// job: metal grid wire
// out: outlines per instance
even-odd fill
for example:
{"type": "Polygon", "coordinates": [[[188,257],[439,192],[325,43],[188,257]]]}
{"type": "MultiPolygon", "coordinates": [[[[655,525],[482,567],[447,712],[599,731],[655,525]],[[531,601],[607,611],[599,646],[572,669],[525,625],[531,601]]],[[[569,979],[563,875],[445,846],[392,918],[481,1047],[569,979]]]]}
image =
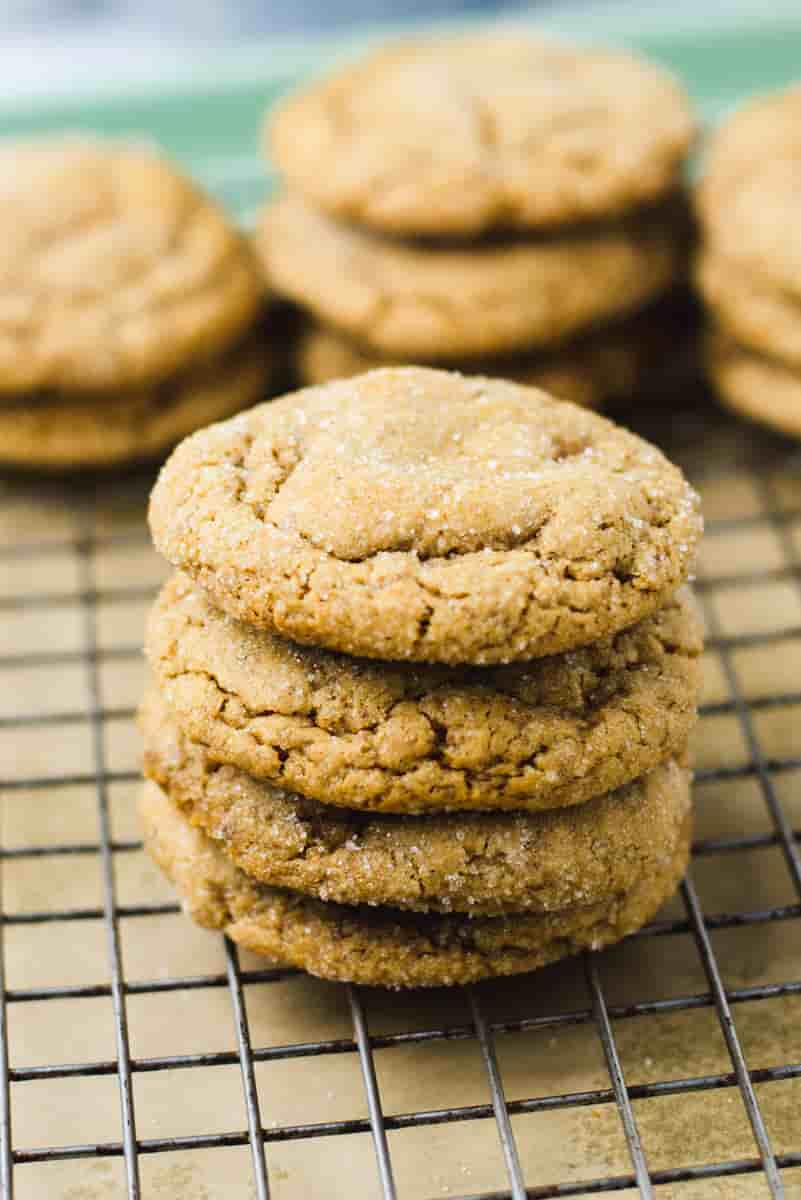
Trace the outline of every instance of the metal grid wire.
{"type": "MultiPolygon", "coordinates": [[[[91,772],[0,781],[0,796],[21,789],[54,795],[71,784],[92,785],[97,803],[97,842],[0,847],[0,865],[12,859],[64,856],[79,870],[89,856],[99,859],[103,907],[3,913],[0,936],[11,926],[103,920],[110,982],[52,987],[9,988],[3,978],[4,956],[0,945],[0,1193],[11,1200],[15,1181],[28,1165],[62,1159],[123,1158],[128,1198],[141,1196],[140,1158],[170,1151],[249,1146],[256,1197],[270,1196],[270,1146],[281,1141],[371,1134],[381,1195],[387,1200],[397,1195],[388,1131],[494,1118],[508,1181],[504,1191],[481,1194],[488,1200],[590,1195],[632,1189],[649,1198],[662,1184],[760,1174],[771,1197],[783,1197],[782,1170],[801,1165],[801,1126],[797,1152],[775,1153],[754,1085],[801,1077],[801,1061],[749,1070],[737,1026],[737,1005],[801,994],[801,978],[727,989],[711,932],[735,927],[797,921],[801,915],[801,863],[798,831],[792,828],[772,781],[775,774],[801,767],[801,739],[795,756],[769,759],[760,742],[753,714],[761,709],[801,702],[801,692],[766,695],[748,704],[731,657],[737,649],[801,636],[800,628],[776,628],[761,634],[723,635],[710,597],[718,588],[765,579],[791,580],[801,590],[801,562],[789,529],[801,513],[780,507],[759,455],[787,458],[788,446],[755,436],[749,469],[764,510],[753,517],[709,521],[709,539],[741,529],[769,528],[779,537],[786,561],[766,574],[750,571],[702,578],[698,590],[706,611],[710,641],[729,688],[729,700],[705,706],[702,716],[735,715],[748,748],[747,763],[707,768],[698,774],[707,782],[750,776],[757,781],[772,825],[771,831],[696,841],[693,859],[774,845],[782,850],[796,895],[793,903],[766,909],[750,909],[745,895],[738,911],[706,913],[691,873],[680,889],[683,916],[651,924],[634,937],[657,940],[688,933],[695,943],[707,990],[668,998],[610,1004],[602,982],[603,958],[587,954],[583,962],[590,1003],[585,1007],[504,1021],[489,1021],[480,986],[468,992],[470,1021],[371,1036],[361,989],[346,987],[353,1037],[261,1047],[252,1043],[243,995],[244,984],[267,989],[294,973],[283,969],[244,970],[235,946],[225,941],[225,972],[213,975],[126,981],[120,948],[119,920],[178,912],[176,904],[120,904],[114,868],[118,857],[138,849],[138,842],[111,838],[108,791],[111,784],[136,780],[135,772],[110,770],[104,748],[104,724],[132,714],[103,692],[101,664],[138,656],[139,645],[100,646],[97,623],[98,604],[146,599],[153,590],[145,587],[100,588],[95,561],[100,548],[146,541],[146,532],[101,535],[92,524],[91,486],[74,501],[75,535],[66,543],[19,543],[0,550],[2,561],[39,563],[54,553],[72,552],[78,567],[78,592],[41,591],[0,601],[2,609],[49,607],[68,601],[81,606],[83,643],[79,650],[26,652],[0,658],[0,680],[9,689],[20,666],[83,664],[89,689],[89,710],[9,717],[0,722],[0,736],[13,738],[24,727],[89,722],[94,766],[91,772]],[[650,1169],[631,1102],[653,1097],[686,1096],[721,1089],[739,1090],[758,1151],[751,1157],[676,1168],[650,1169]],[[510,1117],[605,1104],[617,1106],[630,1156],[630,1172],[577,1182],[525,1180],[510,1117]],[[381,1048],[445,1040],[474,1039],[486,1076],[491,1103],[385,1115],[372,1053],[381,1048]],[[224,1064],[240,1067],[247,1127],[185,1136],[138,1137],[133,1082],[135,1074],[224,1064]],[[15,1141],[10,1099],[12,1082],[117,1076],[122,1135],[117,1141],[31,1148],[15,1141]],[[704,1008],[715,1011],[730,1061],[730,1071],[627,1085],[613,1027],[621,1020],[704,1008]],[[254,1071],[258,1063],[330,1055],[357,1055],[369,1114],[364,1118],[276,1126],[264,1121],[254,1071]],[[608,1086],[592,1090],[507,1100],[496,1055],[497,1035],[594,1025],[608,1073],[608,1086]],[[10,1065],[8,1045],[8,1009],[31,1002],[105,997],[111,1000],[116,1037],[116,1057],[78,1064],[10,1065]],[[190,1005],[194,990],[227,988],[235,1021],[236,1050],[142,1058],[131,1057],[127,1008],[131,996],[181,991],[190,1005]]],[[[699,429],[690,422],[684,441],[695,441],[699,429]]]]}

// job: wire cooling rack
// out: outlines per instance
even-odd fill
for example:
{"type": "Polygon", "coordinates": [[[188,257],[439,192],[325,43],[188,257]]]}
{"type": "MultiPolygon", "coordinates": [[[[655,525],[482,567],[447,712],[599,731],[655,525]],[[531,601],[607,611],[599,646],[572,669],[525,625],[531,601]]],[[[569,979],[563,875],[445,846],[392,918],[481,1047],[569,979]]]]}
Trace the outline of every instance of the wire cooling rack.
{"type": "Polygon", "coordinates": [[[683,411],[638,422],[684,464],[706,501],[708,530],[698,587],[708,625],[707,679],[699,733],[696,796],[699,819],[692,871],[671,908],[623,946],[514,981],[416,997],[324,984],[250,958],[218,936],[193,930],[145,860],[131,815],[138,776],[132,719],[141,684],[141,620],[161,573],[142,520],[148,476],[67,487],[20,478],[3,484],[1,516],[0,766],[2,921],[0,928],[0,1191],[4,1197],[195,1197],[464,1196],[536,1198],[618,1193],[684,1197],[801,1195],[801,990],[801,725],[801,456],[793,446],[730,421],[700,397],[683,411]]]}
{"type": "MultiPolygon", "coordinates": [[[[744,1200],[801,1194],[801,459],[795,447],[726,418],[702,396],[690,395],[678,413],[674,398],[626,417],[681,461],[702,492],[708,527],[698,585],[709,632],[703,709],[695,748],[697,828],[691,876],[655,923],[620,946],[515,980],[411,996],[329,985],[265,963],[190,925],[142,851],[134,814],[139,750],[132,717],[145,680],[140,651],[144,613],[163,574],[144,528],[148,475],[64,486],[25,478],[0,482],[0,1195],[17,1200],[218,1200],[331,1200],[463,1197],[657,1196],[661,1200],[744,1200]]],[[[19,135],[78,127],[116,136],[151,134],[245,222],[252,221],[266,190],[265,168],[255,153],[263,108],[320,61],[320,48],[245,60],[226,74],[219,60],[168,88],[132,88],[96,101],[56,99],[0,112],[2,131],[19,135]]],[[[710,119],[750,92],[778,86],[798,75],[798,30],[764,26],[639,38],[640,48],[679,71],[710,119]]]]}

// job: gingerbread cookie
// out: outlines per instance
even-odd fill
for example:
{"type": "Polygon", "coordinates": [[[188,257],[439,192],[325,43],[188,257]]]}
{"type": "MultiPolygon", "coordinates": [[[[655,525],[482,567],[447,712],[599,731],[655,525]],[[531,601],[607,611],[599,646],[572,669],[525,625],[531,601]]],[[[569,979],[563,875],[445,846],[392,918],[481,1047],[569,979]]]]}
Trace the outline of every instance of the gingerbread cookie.
{"type": "Polygon", "coordinates": [[[706,341],[706,363],[708,372],[721,399],[730,407],[745,416],[795,437],[801,437],[801,370],[796,370],[775,359],[759,355],[739,345],[722,333],[713,333],[706,341]]]}
{"type": "Polygon", "coordinates": [[[152,458],[166,451],[193,430],[238,412],[264,398],[270,373],[270,356],[261,336],[253,336],[220,358],[162,382],[122,391],[112,397],[89,395],[71,397],[46,394],[0,399],[0,463],[26,468],[61,470],[79,467],[107,468],[120,463],[152,458]]]}
{"type": "Polygon", "coordinates": [[[801,188],[801,86],[751,101],[721,126],[712,140],[696,199],[704,236],[704,250],[699,269],[699,281],[704,297],[727,332],[760,353],[778,356],[801,367],[801,246],[797,238],[787,235],[797,224],[799,192],[801,188]]]}
{"type": "Polygon", "coordinates": [[[687,866],[691,825],[689,815],[673,845],[665,846],[662,861],[624,892],[610,893],[604,900],[545,914],[519,914],[496,917],[472,917],[462,914],[422,914],[365,905],[354,907],[326,903],[257,883],[232,864],[210,839],[189,823],[155,784],[147,783],[139,807],[149,852],[177,889],[184,907],[198,924],[225,932],[231,939],[250,950],[324,978],[398,988],[464,984],[488,977],[523,973],[585,949],[596,950],[635,931],[651,919],[676,888],[687,866]]]}
{"type": "Polygon", "coordinates": [[[659,612],[635,626],[579,650],[522,664],[474,669],[379,663],[297,645],[221,614],[184,576],[176,575],[164,588],[148,620],[147,652],[161,692],[184,732],[207,750],[209,757],[327,804],[385,812],[427,812],[451,809],[545,809],[580,803],[631,781],[682,749],[695,722],[700,672],[701,628],[691,597],[682,589],[659,612]]]}
{"type": "Polygon", "coordinates": [[[564,46],[517,31],[404,42],[377,51],[287,101],[272,118],[268,136],[270,156],[293,186],[316,206],[340,218],[397,234],[466,235],[497,228],[538,229],[626,212],[663,194],[674,185],[695,130],[687,98],[679,83],[655,65],[622,53],[564,46]]]}
{"type": "Polygon", "coordinates": [[[729,338],[738,341],[758,355],[773,356],[801,369],[801,274],[797,295],[789,288],[783,290],[773,285],[758,270],[724,259],[712,251],[704,251],[699,258],[696,274],[699,288],[717,323],[729,338]]]}
{"type": "MultiPolygon", "coordinates": [[[[647,379],[657,375],[666,364],[675,360],[677,342],[687,341],[690,327],[689,306],[674,298],[669,298],[636,315],[560,345],[549,352],[467,361],[454,365],[460,372],[508,380],[547,391],[557,398],[595,409],[611,401],[630,398],[647,379]]],[[[315,386],[341,378],[348,378],[382,366],[403,365],[378,356],[330,328],[310,322],[299,331],[295,353],[296,372],[302,384],[315,386]]]]}
{"type": "Polygon", "coordinates": [[[630,888],[642,874],[658,868],[668,846],[673,846],[690,809],[689,776],[673,759],[626,787],[565,811],[538,813],[429,814],[425,816],[389,816],[332,808],[254,779],[235,767],[216,765],[202,748],[183,736],[163,699],[150,691],[140,712],[147,776],[162,787],[173,803],[218,844],[221,852],[254,879],[322,899],[348,904],[375,904],[422,911],[460,911],[486,915],[527,911],[547,912],[595,902],[630,888]]]}
{"type": "Polygon", "coordinates": [[[659,610],[692,569],[701,524],[696,493],[657,449],[598,415],[510,383],[424,369],[384,370],[285,397],[190,437],[174,452],[151,494],[150,519],[155,543],[170,561],[196,579],[217,606],[242,620],[288,637],[367,657],[481,664],[524,660],[589,644],[659,610]]]}
{"type": "Polygon", "coordinates": [[[684,271],[686,246],[680,205],[664,207],[613,225],[563,233],[560,237],[447,245],[398,242],[338,224],[290,196],[272,203],[264,212],[256,237],[268,280],[275,291],[308,309],[317,319],[381,354],[434,361],[514,352],[554,344],[594,324],[625,315],[659,295],[679,279],[684,271]]]}
{"type": "Polygon", "coordinates": [[[151,385],[228,349],[254,322],[264,290],[253,252],[216,204],[156,153],[146,147],[77,139],[5,144],[0,150],[0,183],[3,254],[0,263],[0,307],[4,316],[0,344],[0,392],[10,395],[43,391],[81,394],[151,385]]]}

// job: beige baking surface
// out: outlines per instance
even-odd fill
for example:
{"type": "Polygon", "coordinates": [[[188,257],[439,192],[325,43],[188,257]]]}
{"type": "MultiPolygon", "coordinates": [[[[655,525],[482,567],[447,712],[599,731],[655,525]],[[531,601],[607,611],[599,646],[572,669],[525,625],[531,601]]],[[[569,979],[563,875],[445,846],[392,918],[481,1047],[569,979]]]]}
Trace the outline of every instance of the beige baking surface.
{"type": "MultiPolygon", "coordinates": [[[[165,572],[145,539],[143,508],[147,477],[80,487],[9,479],[0,492],[0,777],[2,781],[2,882],[11,1066],[18,1070],[54,1063],[110,1063],[106,1073],[85,1077],[15,1080],[11,1086],[14,1149],[121,1140],[100,858],[91,701],[92,666],[81,655],[96,634],[100,704],[109,711],[101,727],[114,851],[113,862],[124,976],[128,983],[208,975],[207,986],[126,995],[132,1059],[219,1053],[223,1060],[187,1069],[134,1070],[135,1112],[139,1139],[245,1131],[246,1116],[222,940],[195,928],[179,914],[124,915],[127,907],[172,904],[171,892],[137,846],[133,801],[139,748],[131,717],[145,676],[138,649],[148,597],[165,572]],[[24,1000],[24,989],[101,984],[95,998],[24,1000]],[[14,915],[84,909],[86,919],[27,924],[14,915]],[[54,843],[84,847],[73,854],[12,853],[54,843]],[[84,595],[97,591],[95,618],[84,595]],[[20,713],[35,722],[8,725],[20,713]],[[46,782],[66,774],[70,785],[46,782]]],[[[786,703],[754,707],[754,726],[766,758],[780,762],[769,776],[793,828],[801,825],[801,451],[696,406],[673,423],[670,446],[700,484],[710,525],[700,568],[705,608],[732,644],[731,661],[744,697],[755,701],[786,692],[786,703]],[[753,636],[781,629],[795,634],[762,642],[753,636]]],[[[244,991],[252,1045],[258,1050],[333,1039],[331,1052],[305,1058],[279,1054],[255,1066],[272,1193],[279,1200],[381,1196],[346,989],[290,975],[271,982],[247,982],[247,972],[265,965],[243,954],[244,991]],[[357,1133],[280,1140],[283,1127],[343,1120],[356,1121],[357,1133]]],[[[633,1100],[634,1111],[652,1171],[755,1157],[756,1149],[714,1008],[707,1003],[682,1011],[613,1016],[612,1025],[628,1086],[720,1073],[728,1078],[708,1090],[633,1100]]],[[[533,1188],[631,1173],[631,1165],[596,1026],[588,1018],[577,1023],[496,1033],[497,1055],[509,1101],[603,1088],[598,1102],[512,1116],[526,1183],[533,1188]]],[[[693,875],[706,915],[788,906],[785,919],[712,930],[712,943],[729,989],[801,980],[800,903],[775,836],[756,847],[697,855],[693,875]]],[[[746,767],[723,781],[701,778],[697,786],[698,839],[775,833],[717,650],[707,653],[706,714],[695,739],[700,769],[746,767]]],[[[486,1109],[475,1119],[389,1131],[388,1142],[400,1197],[434,1198],[503,1190],[508,1186],[494,1121],[486,1109]]],[[[374,1051],[382,1104],[387,1115],[490,1103],[478,1042],[471,1037],[387,1044],[374,1051]]],[[[709,988],[692,934],[686,931],[634,939],[597,960],[609,1005],[708,994],[709,988]]],[[[167,1200],[243,1200],[256,1195],[247,1145],[141,1154],[142,1195],[167,1200]]],[[[574,961],[523,979],[479,988],[488,1020],[506,1022],[589,1007],[583,963],[574,961]]],[[[801,993],[735,1003],[736,1028],[751,1070],[801,1063],[801,993]]],[[[127,1194],[121,1156],[16,1165],[14,1176],[19,1199],[103,1200],[127,1194]]],[[[362,993],[372,1036],[471,1024],[467,997],[460,991],[413,995],[362,993]]],[[[801,1074],[781,1081],[756,1082],[756,1093],[776,1154],[801,1152],[801,1074]]],[[[660,1185],[659,1198],[767,1197],[763,1176],[746,1175],[660,1185]]],[[[788,1196],[801,1197],[801,1169],[783,1171],[788,1196]]],[[[679,898],[662,915],[687,917],[679,898]]],[[[667,415],[657,426],[666,444],[667,415]]]]}

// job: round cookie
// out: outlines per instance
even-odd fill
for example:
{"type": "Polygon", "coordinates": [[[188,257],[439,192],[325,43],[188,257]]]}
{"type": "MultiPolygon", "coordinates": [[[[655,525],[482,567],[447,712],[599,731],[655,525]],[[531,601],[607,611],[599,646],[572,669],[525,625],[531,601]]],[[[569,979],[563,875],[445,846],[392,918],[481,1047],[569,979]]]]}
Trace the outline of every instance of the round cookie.
{"type": "Polygon", "coordinates": [[[691,597],[682,589],[657,613],[629,629],[567,654],[494,668],[455,668],[378,663],[297,645],[221,614],[180,574],[167,583],[154,607],[148,624],[147,653],[160,690],[186,735],[207,750],[210,758],[325,803],[374,812],[425,812],[459,809],[539,810],[578,804],[633,780],[682,749],[695,722],[700,675],[701,629],[691,597]]]}
{"type": "Polygon", "coordinates": [[[728,260],[713,252],[705,251],[699,258],[696,271],[698,286],[717,323],[728,336],[759,354],[777,357],[801,370],[801,275],[797,294],[775,286],[755,268],[728,260]]]}
{"type": "Polygon", "coordinates": [[[546,228],[623,212],[661,195],[674,184],[693,137],[694,124],[685,93],[677,81],[655,65],[618,52],[568,47],[516,31],[402,42],[374,52],[288,100],[275,113],[267,131],[268,155],[295,188],[315,206],[343,219],[397,234],[471,235],[493,228],[546,228]]]}
{"type": "Polygon", "coordinates": [[[655,869],[644,874],[629,890],[594,904],[577,906],[553,913],[479,917],[456,914],[418,914],[368,906],[350,907],[321,902],[259,884],[237,869],[212,842],[184,818],[155,784],[147,783],[139,802],[147,849],[176,887],[185,910],[200,925],[225,932],[232,940],[257,953],[327,979],[398,988],[464,984],[485,978],[529,971],[585,949],[597,950],[644,926],[672,894],[687,867],[691,827],[688,815],[678,840],[655,869]]]}
{"type": "Polygon", "coordinates": [[[652,446],[594,413],[513,384],[420,368],[397,368],[295,393],[193,435],[176,450],[159,476],[151,497],[150,520],[155,544],[168,559],[198,581],[217,606],[242,620],[291,638],[366,657],[480,664],[525,660],[591,643],[658,610],[691,570],[702,525],[696,495],[678,470],[652,446]]]}
{"type": "Polygon", "coordinates": [[[0,148],[2,251],[0,258],[0,307],[4,316],[0,338],[0,393],[106,391],[154,384],[202,358],[212,358],[242,337],[260,309],[263,287],[257,261],[245,239],[232,227],[221,209],[158,154],[142,146],[76,139],[1,144],[0,148]]]}
{"type": "Polygon", "coordinates": [[[699,270],[699,283],[706,299],[729,333],[758,351],[777,355],[801,366],[801,244],[787,232],[796,226],[801,185],[801,87],[797,86],[750,102],[721,126],[712,140],[703,177],[696,191],[696,206],[703,228],[705,247],[699,270]]]}
{"type": "Polygon", "coordinates": [[[158,457],[194,430],[232,415],[263,399],[270,374],[269,357],[261,337],[251,337],[222,358],[160,383],[127,390],[108,398],[86,395],[69,398],[49,394],[20,396],[13,401],[0,399],[0,463],[23,468],[59,471],[77,467],[102,468],[158,457]]]}
{"type": "MultiPolygon", "coordinates": [[[[641,313],[545,352],[462,362],[454,368],[465,373],[503,379],[538,388],[560,399],[586,407],[598,408],[608,401],[630,397],[650,374],[675,358],[677,340],[687,338],[689,326],[687,306],[677,299],[668,298],[641,313]]],[[[296,369],[302,385],[315,386],[341,378],[348,378],[382,366],[402,365],[376,355],[330,328],[308,322],[300,331],[295,352],[296,369]]]]}
{"type": "Polygon", "coordinates": [[[567,810],[542,813],[495,813],[407,816],[364,814],[322,805],[252,778],[236,767],[215,765],[204,750],[183,736],[163,699],[151,691],[139,713],[144,740],[145,775],[160,785],[179,809],[218,844],[220,850],[251,878],[337,903],[382,905],[421,911],[459,911],[485,915],[527,911],[547,912],[596,902],[629,889],[644,874],[657,869],[668,847],[674,847],[690,806],[689,774],[672,759],[627,787],[567,810]]]}
{"type": "Polygon", "coordinates": [[[722,333],[710,335],[706,343],[706,364],[708,373],[721,399],[731,408],[743,415],[795,437],[801,437],[801,370],[795,370],[773,359],[760,355],[740,346],[722,333]]]}
{"type": "Polygon", "coordinates": [[[539,240],[487,241],[475,244],[438,245],[398,242],[336,223],[288,195],[267,206],[255,238],[268,279],[274,290],[311,312],[319,320],[381,354],[434,361],[508,353],[556,343],[596,323],[632,312],[674,284],[684,270],[686,244],[679,211],[669,205],[621,223],[539,240]]]}

